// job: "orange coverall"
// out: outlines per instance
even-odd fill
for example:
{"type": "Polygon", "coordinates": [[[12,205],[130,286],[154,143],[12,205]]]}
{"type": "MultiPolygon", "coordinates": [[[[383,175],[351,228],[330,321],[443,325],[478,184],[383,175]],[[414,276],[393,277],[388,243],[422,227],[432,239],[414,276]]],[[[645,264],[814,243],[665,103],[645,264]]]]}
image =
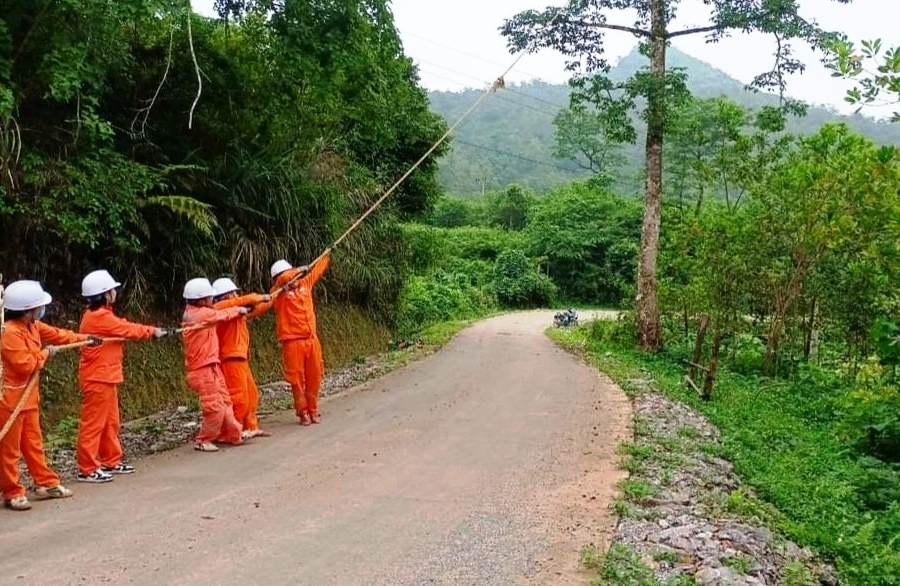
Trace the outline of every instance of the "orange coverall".
{"type": "MultiPolygon", "coordinates": [[[[0,426],[5,425],[22,396],[32,375],[38,376],[49,356],[49,352],[41,348],[43,344],[62,345],[86,340],[87,336],[67,330],[55,328],[39,321],[27,325],[17,318],[6,323],[6,330],[2,337],[3,387],[0,402],[0,426]]],[[[28,471],[37,486],[54,487],[60,484],[59,476],[46,465],[39,414],[39,380],[29,396],[22,410],[7,434],[0,442],[0,487],[3,499],[10,500],[25,495],[26,490],[20,481],[19,460],[24,458],[28,471]]]]}
{"type": "Polygon", "coordinates": [[[276,334],[282,346],[285,377],[291,386],[294,400],[295,412],[299,418],[305,415],[314,416],[318,414],[317,404],[319,391],[324,373],[322,349],[317,336],[315,310],[312,292],[313,287],[330,265],[330,254],[312,267],[309,273],[296,281],[287,289],[275,296],[276,292],[293,278],[299,274],[299,269],[294,268],[284,272],[278,276],[272,290],[276,315],[276,334]]]}
{"type": "MultiPolygon", "coordinates": [[[[124,381],[123,370],[123,354],[124,344],[120,342],[110,342],[94,347],[82,348],[79,366],[79,382],[83,395],[81,415],[77,440],[76,461],[81,474],[89,475],[102,466],[114,467],[122,461],[123,451],[119,440],[120,420],[118,393],[118,384],[124,381]]],[[[116,316],[109,306],[85,311],[79,329],[81,333],[105,338],[116,337],[140,340],[152,338],[156,327],[136,324],[116,316]]]]}
{"type": "Polygon", "coordinates": [[[249,319],[259,316],[272,307],[272,302],[263,302],[263,295],[249,294],[219,301],[213,307],[217,310],[253,305],[251,312],[236,319],[220,322],[217,326],[217,333],[221,366],[232,403],[235,418],[242,426],[244,430],[255,430],[259,428],[257,414],[259,399],[259,392],[249,365],[249,357],[250,335],[247,323],[249,319]]]}
{"type": "Polygon", "coordinates": [[[231,320],[243,315],[242,308],[236,307],[224,310],[218,310],[208,307],[187,305],[182,321],[185,327],[200,324],[209,324],[209,326],[196,330],[184,332],[184,347],[188,386],[198,394],[201,404],[202,424],[196,439],[197,443],[208,443],[219,440],[228,443],[241,443],[241,426],[235,418],[231,401],[222,372],[216,328],[216,322],[231,320]]]}

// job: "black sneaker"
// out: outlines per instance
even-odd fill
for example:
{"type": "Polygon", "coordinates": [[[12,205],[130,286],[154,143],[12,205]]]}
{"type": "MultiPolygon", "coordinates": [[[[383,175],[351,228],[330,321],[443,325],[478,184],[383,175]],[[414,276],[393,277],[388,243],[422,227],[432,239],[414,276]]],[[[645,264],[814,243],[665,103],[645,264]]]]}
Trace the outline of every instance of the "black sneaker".
{"type": "Polygon", "coordinates": [[[125,463],[121,463],[113,467],[109,467],[103,466],[102,471],[109,474],[131,474],[135,472],[135,468],[125,463]]]}
{"type": "Polygon", "coordinates": [[[103,483],[110,482],[114,479],[112,475],[99,469],[88,475],[80,473],[77,476],[77,481],[89,483],[103,483]]]}

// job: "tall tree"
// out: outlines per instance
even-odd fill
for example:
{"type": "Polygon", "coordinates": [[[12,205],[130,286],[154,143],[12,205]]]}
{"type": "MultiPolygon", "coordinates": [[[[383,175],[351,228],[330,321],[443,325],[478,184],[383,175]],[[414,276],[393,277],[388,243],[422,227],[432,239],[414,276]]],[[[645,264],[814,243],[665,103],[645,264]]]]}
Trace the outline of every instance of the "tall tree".
{"type": "Polygon", "coordinates": [[[570,160],[582,168],[591,172],[594,178],[604,185],[612,182],[618,169],[624,163],[625,159],[621,152],[621,144],[610,135],[604,113],[588,107],[580,106],[562,110],[553,118],[556,127],[555,138],[556,143],[553,152],[555,158],[570,160]]]}
{"type": "MultiPolygon", "coordinates": [[[[573,73],[574,103],[590,102],[617,116],[622,128],[622,138],[633,142],[636,138],[630,115],[639,97],[646,101],[641,115],[647,125],[645,148],[646,166],[644,214],[637,275],[637,306],[638,338],[641,348],[656,350],[662,347],[656,273],[660,226],[664,138],[668,113],[674,102],[682,101],[687,95],[684,72],[666,70],[666,48],[673,38],[704,33],[710,42],[717,42],[733,32],[760,32],[774,35],[776,45],[773,70],[758,75],[750,86],[784,93],[787,76],[805,68],[792,54],[790,40],[801,39],[820,49],[824,36],[816,24],[801,17],[797,0],[702,0],[710,8],[709,22],[701,26],[671,31],[681,0],[570,0],[567,6],[525,11],[506,21],[501,29],[512,51],[552,48],[568,57],[567,69],[573,73]],[[607,76],[611,66],[604,57],[606,32],[610,30],[630,34],[640,39],[642,52],[649,57],[650,66],[621,83],[615,83],[607,76]],[[606,16],[613,11],[637,12],[633,26],[609,23],[606,16]]],[[[783,100],[783,107],[797,106],[783,100]]],[[[852,0],[834,0],[845,4],[852,0]]]]}

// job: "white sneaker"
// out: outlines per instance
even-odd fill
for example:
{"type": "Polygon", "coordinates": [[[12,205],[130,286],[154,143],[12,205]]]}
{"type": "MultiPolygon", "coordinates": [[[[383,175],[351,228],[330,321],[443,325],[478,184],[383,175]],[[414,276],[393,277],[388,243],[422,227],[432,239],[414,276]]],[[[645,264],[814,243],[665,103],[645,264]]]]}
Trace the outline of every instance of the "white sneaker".
{"type": "Polygon", "coordinates": [[[48,499],[67,498],[72,496],[73,492],[62,485],[58,485],[54,487],[36,487],[34,492],[37,497],[43,499],[48,499]]]}
{"type": "Polygon", "coordinates": [[[32,507],[26,496],[23,495],[3,502],[5,507],[15,511],[21,511],[30,510],[32,507]]]}
{"type": "Polygon", "coordinates": [[[108,467],[104,466],[100,469],[105,473],[110,474],[121,474],[119,475],[131,474],[136,471],[134,467],[128,464],[120,463],[113,467],[108,467]]]}
{"type": "Polygon", "coordinates": [[[105,483],[110,482],[114,479],[112,475],[99,469],[88,475],[80,473],[77,476],[77,481],[89,483],[105,483]]]}

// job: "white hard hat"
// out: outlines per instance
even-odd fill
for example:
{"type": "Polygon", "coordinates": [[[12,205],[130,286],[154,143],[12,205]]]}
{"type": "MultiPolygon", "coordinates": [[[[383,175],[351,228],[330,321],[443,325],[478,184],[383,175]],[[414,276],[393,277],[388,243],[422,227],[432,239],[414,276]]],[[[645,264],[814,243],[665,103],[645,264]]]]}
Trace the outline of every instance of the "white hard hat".
{"type": "Polygon", "coordinates": [[[282,259],[275,262],[271,267],[270,273],[272,278],[276,277],[280,274],[294,267],[286,260],[282,259]]]}
{"type": "Polygon", "coordinates": [[[208,279],[204,278],[195,278],[188,281],[184,287],[183,298],[189,300],[197,300],[215,296],[216,292],[208,279]]]}
{"type": "Polygon", "coordinates": [[[20,280],[12,283],[5,288],[3,299],[3,305],[4,309],[15,311],[27,311],[48,305],[52,301],[52,297],[44,291],[40,283],[36,281],[26,280],[20,280]]]}
{"type": "Polygon", "coordinates": [[[224,295],[238,290],[239,289],[232,279],[223,277],[216,280],[212,285],[213,289],[214,289],[217,296],[224,295]]]}
{"type": "Polygon", "coordinates": [[[89,274],[83,279],[82,286],[82,296],[87,297],[91,297],[105,293],[122,285],[118,282],[105,270],[97,270],[89,274]]]}

